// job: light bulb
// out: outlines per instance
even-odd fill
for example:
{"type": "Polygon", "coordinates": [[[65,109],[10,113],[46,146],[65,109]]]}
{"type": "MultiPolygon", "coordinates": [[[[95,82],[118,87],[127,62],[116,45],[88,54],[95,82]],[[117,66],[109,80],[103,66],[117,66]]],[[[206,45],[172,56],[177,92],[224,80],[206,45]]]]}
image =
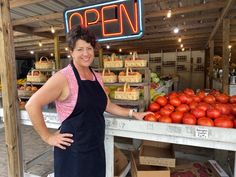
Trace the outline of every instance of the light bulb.
{"type": "Polygon", "coordinates": [[[167,15],[166,14],[167,18],[171,18],[172,12],[171,10],[168,10],[167,15]]]}

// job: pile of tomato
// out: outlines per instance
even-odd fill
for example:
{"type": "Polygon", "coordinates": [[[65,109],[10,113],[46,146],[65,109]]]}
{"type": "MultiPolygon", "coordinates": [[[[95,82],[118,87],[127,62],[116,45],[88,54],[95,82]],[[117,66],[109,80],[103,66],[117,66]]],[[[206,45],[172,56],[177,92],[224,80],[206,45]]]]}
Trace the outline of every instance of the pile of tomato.
{"type": "Polygon", "coordinates": [[[225,94],[221,93],[217,90],[213,90],[208,94],[203,90],[196,93],[191,89],[188,88],[183,91],[177,92],[172,92],[165,96],[160,96],[156,98],[154,102],[150,103],[147,111],[153,112],[145,116],[144,120],[150,121],[170,123],[180,123],[193,125],[212,126],[230,128],[236,127],[236,95],[232,96],[225,94]]]}

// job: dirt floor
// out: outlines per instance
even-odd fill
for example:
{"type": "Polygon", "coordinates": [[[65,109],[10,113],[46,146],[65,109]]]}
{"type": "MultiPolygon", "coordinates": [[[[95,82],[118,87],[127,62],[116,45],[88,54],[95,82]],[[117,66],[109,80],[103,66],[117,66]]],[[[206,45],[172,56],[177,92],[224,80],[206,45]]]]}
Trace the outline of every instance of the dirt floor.
{"type": "MultiPolygon", "coordinates": [[[[31,126],[22,125],[21,127],[22,137],[22,141],[24,165],[25,171],[30,174],[32,174],[40,176],[45,177],[52,172],[53,168],[53,153],[52,148],[42,141],[31,126]],[[48,149],[49,151],[45,158],[38,160],[36,164],[31,167],[27,169],[26,170],[27,167],[25,165],[33,159],[47,151],[48,149]]],[[[0,122],[0,171],[1,177],[8,177],[7,172],[7,156],[6,152],[5,135],[4,128],[2,124],[0,122]]]]}

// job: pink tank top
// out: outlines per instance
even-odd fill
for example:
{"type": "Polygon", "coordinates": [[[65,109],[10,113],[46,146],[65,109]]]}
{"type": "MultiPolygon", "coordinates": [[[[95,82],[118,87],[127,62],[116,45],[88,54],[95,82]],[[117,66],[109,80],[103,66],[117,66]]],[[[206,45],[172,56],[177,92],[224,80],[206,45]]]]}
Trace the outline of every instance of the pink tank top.
{"type": "MultiPolygon", "coordinates": [[[[69,64],[69,65],[58,72],[62,73],[66,78],[69,86],[69,95],[65,100],[61,101],[55,100],[56,108],[59,120],[62,122],[67,118],[69,117],[69,116],[73,111],[75,107],[77,100],[79,88],[75,75],[72,68],[71,64],[69,64]]],[[[96,72],[94,72],[96,77],[101,86],[103,87],[103,83],[102,78],[100,74],[96,72]]],[[[94,82],[96,79],[94,78],[93,78],[94,82]]],[[[84,80],[84,78],[80,78],[83,80],[84,80]]]]}

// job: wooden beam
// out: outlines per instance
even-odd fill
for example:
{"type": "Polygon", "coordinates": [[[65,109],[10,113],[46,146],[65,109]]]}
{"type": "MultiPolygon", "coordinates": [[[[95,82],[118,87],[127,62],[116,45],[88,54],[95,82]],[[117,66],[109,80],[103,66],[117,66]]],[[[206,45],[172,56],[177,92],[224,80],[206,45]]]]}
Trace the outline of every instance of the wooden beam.
{"type": "Polygon", "coordinates": [[[3,98],[2,96],[4,118],[5,132],[5,140],[8,159],[7,161],[8,171],[8,176],[13,177],[23,177],[23,169],[22,146],[21,142],[20,121],[20,116],[18,102],[17,97],[16,74],[16,70],[15,53],[13,41],[13,32],[12,28],[9,4],[9,0],[2,0],[0,8],[0,50],[0,72],[2,88],[2,92],[3,98]]]}
{"type": "Polygon", "coordinates": [[[207,46],[210,41],[211,40],[212,40],[220,25],[223,19],[227,14],[230,9],[233,5],[234,2],[235,4],[235,0],[228,0],[222,12],[215,25],[212,32],[209,37],[208,41],[206,45],[207,46]]]}
{"type": "Polygon", "coordinates": [[[11,10],[13,8],[24,6],[31,4],[36,4],[44,1],[46,0],[11,0],[10,2],[10,6],[11,10]]]}
{"type": "Polygon", "coordinates": [[[46,40],[47,38],[37,36],[29,35],[31,36],[18,37],[14,37],[14,43],[16,44],[17,43],[21,43],[33,41],[46,40]]]}
{"type": "Polygon", "coordinates": [[[23,18],[15,20],[12,21],[13,26],[25,24],[29,23],[33,23],[41,21],[44,21],[58,19],[62,19],[63,17],[63,13],[61,12],[57,12],[59,13],[55,13],[43,15],[39,15],[31,17],[23,18]]]}
{"type": "Polygon", "coordinates": [[[214,50],[214,42],[212,39],[209,44],[210,50],[210,58],[209,56],[210,61],[209,72],[209,86],[211,90],[213,87],[213,64],[214,50]]]}
{"type": "Polygon", "coordinates": [[[228,50],[229,40],[230,24],[230,20],[228,19],[223,19],[223,49],[222,47],[223,53],[223,60],[222,67],[223,71],[222,82],[222,89],[224,93],[228,94],[229,90],[229,48],[228,50]]]}
{"type": "MultiPolygon", "coordinates": [[[[205,4],[200,4],[193,6],[184,7],[172,9],[172,16],[180,14],[190,13],[194,12],[203,11],[207,11],[213,9],[218,9],[224,7],[225,3],[226,2],[209,2],[205,4]]],[[[166,10],[162,10],[155,12],[150,12],[145,15],[145,18],[162,17],[166,16],[168,9],[166,10]]]]}

